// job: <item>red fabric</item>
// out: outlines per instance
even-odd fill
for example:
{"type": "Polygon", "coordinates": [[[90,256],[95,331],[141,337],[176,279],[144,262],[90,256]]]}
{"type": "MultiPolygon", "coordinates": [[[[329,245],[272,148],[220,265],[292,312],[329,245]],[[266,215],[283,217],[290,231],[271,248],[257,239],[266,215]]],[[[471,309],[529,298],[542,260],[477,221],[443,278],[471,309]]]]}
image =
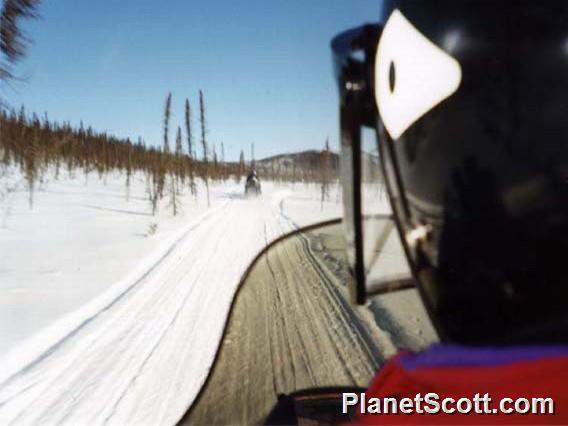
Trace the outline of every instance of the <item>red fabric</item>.
{"type": "Polygon", "coordinates": [[[371,414],[359,415],[357,423],[362,424],[564,424],[568,425],[568,357],[547,358],[536,361],[527,361],[495,366],[459,367],[434,367],[405,370],[397,357],[389,362],[377,375],[366,393],[367,402],[372,397],[414,398],[416,394],[437,393],[440,398],[451,397],[457,400],[463,397],[472,398],[477,392],[481,395],[488,393],[492,400],[490,408],[498,408],[500,399],[507,397],[514,399],[518,398],[549,397],[554,400],[554,415],[514,414],[453,414],[440,413],[436,414],[371,414]]]}

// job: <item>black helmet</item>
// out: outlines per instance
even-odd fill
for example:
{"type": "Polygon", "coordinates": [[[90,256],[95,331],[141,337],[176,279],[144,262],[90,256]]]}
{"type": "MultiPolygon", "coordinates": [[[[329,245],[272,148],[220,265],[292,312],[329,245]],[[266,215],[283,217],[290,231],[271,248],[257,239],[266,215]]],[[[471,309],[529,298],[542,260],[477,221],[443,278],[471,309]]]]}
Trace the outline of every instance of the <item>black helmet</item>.
{"type": "Polygon", "coordinates": [[[568,1],[507,1],[385,1],[381,26],[375,27],[376,38],[369,37],[370,25],[345,33],[333,42],[341,91],[342,125],[342,145],[354,145],[357,124],[376,127],[383,173],[400,236],[412,270],[425,303],[442,338],[468,344],[501,344],[568,341],[568,182],[568,1]],[[364,49],[365,60],[337,60],[341,38],[353,50],[364,49]],[[379,119],[369,118],[371,109],[379,119]]]}

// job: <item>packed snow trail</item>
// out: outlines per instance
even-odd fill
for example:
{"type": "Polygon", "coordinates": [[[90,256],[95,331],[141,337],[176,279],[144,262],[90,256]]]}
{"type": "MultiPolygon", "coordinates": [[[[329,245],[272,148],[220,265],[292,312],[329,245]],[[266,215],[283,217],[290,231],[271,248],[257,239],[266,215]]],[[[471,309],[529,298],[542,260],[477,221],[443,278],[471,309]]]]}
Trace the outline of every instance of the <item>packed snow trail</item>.
{"type": "Polygon", "coordinates": [[[325,388],[352,387],[366,388],[379,367],[400,347],[417,350],[428,346],[435,338],[435,333],[422,306],[416,289],[373,298],[372,304],[386,303],[382,310],[380,323],[376,320],[371,306],[355,306],[349,303],[343,275],[347,268],[342,225],[332,225],[288,238],[272,247],[260,257],[243,283],[235,299],[213,370],[198,398],[186,414],[180,424],[266,424],[269,413],[274,409],[280,396],[302,391],[325,388]]]}
{"type": "Polygon", "coordinates": [[[183,420],[182,424],[264,424],[267,416],[275,405],[280,395],[320,387],[355,386],[366,387],[382,360],[379,339],[373,339],[346,300],[334,278],[311,253],[306,236],[300,235],[284,241],[270,249],[255,265],[237,296],[217,360],[210,377],[199,398],[183,420]]]}
{"type": "Polygon", "coordinates": [[[238,281],[255,255],[271,240],[292,228],[291,223],[280,214],[279,205],[285,193],[274,192],[257,199],[246,200],[238,193],[228,194],[227,202],[199,218],[154,264],[146,266],[139,278],[117,291],[114,298],[85,313],[83,318],[31,357],[6,363],[0,367],[0,423],[69,424],[172,424],[179,420],[196,396],[210,369],[238,281]]]}

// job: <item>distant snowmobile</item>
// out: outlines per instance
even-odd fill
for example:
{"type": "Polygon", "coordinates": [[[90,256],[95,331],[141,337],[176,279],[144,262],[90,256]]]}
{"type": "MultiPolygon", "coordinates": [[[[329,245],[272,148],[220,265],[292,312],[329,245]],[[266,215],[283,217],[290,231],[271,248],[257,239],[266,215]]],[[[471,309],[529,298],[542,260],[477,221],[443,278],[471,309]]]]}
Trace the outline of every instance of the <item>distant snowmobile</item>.
{"type": "Polygon", "coordinates": [[[246,180],[245,187],[245,195],[248,196],[252,195],[257,196],[261,194],[261,184],[259,179],[256,173],[256,171],[254,171],[248,175],[246,180]]]}

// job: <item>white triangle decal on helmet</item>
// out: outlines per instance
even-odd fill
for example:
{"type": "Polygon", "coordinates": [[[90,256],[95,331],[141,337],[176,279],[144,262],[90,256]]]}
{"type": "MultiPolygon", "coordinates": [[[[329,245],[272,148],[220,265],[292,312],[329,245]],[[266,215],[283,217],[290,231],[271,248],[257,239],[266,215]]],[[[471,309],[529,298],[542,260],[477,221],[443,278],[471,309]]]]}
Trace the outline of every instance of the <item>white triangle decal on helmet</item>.
{"type": "Polygon", "coordinates": [[[411,24],[399,10],[395,10],[389,18],[384,28],[378,44],[375,67],[375,95],[380,115],[387,131],[394,140],[398,139],[412,124],[438,104],[453,94],[459,87],[462,77],[461,67],[458,61],[428,39],[411,24]]]}

